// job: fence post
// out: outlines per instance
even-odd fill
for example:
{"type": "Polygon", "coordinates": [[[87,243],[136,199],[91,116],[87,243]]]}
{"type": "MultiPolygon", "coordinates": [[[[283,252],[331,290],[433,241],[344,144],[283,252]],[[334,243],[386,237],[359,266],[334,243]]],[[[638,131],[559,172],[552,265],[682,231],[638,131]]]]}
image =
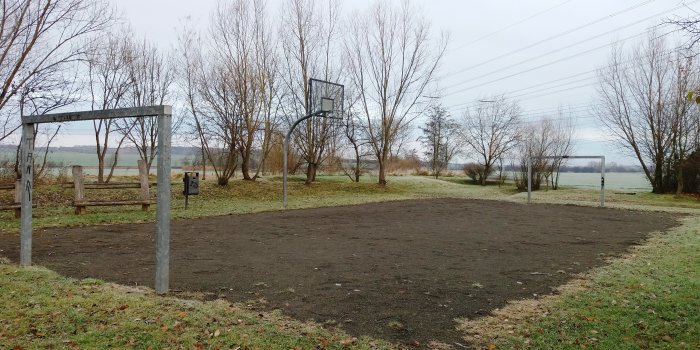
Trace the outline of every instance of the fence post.
{"type": "Polygon", "coordinates": [[[86,206],[81,205],[84,200],[84,181],[82,169],[82,166],[76,165],[72,165],[72,172],[74,187],[74,195],[75,215],[84,215],[86,212],[86,206]]]}
{"type": "Polygon", "coordinates": [[[138,160],[139,179],[140,185],[140,197],[143,202],[141,205],[143,211],[148,211],[150,207],[149,177],[148,170],[147,162],[143,160],[138,160]]]}
{"type": "Polygon", "coordinates": [[[14,198],[14,203],[16,204],[20,204],[20,207],[14,209],[15,218],[21,218],[21,208],[22,186],[22,181],[19,179],[15,181],[14,198]]]}

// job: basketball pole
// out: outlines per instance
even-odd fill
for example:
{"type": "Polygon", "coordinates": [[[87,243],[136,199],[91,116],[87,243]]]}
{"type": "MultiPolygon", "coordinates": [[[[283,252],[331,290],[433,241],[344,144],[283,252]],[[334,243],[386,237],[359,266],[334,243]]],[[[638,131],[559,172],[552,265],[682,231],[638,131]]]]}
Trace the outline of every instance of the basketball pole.
{"type": "Polygon", "coordinates": [[[307,119],[312,117],[318,113],[312,113],[301,118],[296,121],[290,128],[285,136],[283,144],[283,209],[286,209],[287,205],[287,186],[288,164],[288,159],[289,141],[294,130],[298,124],[307,119]]]}
{"type": "Polygon", "coordinates": [[[315,116],[324,114],[326,111],[321,110],[316,112],[309,114],[297,120],[290,128],[285,136],[283,144],[283,209],[286,209],[287,205],[287,178],[288,168],[287,170],[288,159],[289,141],[294,130],[301,122],[315,116]]]}

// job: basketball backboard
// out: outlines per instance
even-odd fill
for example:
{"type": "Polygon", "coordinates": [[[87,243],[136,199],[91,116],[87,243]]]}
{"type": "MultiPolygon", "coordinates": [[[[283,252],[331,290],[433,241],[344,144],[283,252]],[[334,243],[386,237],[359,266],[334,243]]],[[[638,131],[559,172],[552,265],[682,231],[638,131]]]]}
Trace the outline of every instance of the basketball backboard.
{"type": "Polygon", "coordinates": [[[342,118],[344,99],[344,85],[322,80],[311,78],[309,81],[309,109],[306,114],[324,114],[324,117],[331,118],[342,118]]]}

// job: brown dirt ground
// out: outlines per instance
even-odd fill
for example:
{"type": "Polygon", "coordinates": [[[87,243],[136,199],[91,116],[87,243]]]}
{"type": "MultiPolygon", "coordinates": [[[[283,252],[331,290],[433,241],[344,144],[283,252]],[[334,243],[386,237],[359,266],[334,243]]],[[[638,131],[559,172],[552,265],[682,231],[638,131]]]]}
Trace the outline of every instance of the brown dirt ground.
{"type": "MultiPolygon", "coordinates": [[[[448,343],[463,342],[453,319],[478,317],[504,305],[506,301],[550,293],[576,274],[604,264],[607,257],[620,255],[629,246],[641,241],[652,231],[665,230],[677,224],[676,216],[669,214],[555,205],[526,205],[496,201],[445,199],[432,199],[218,217],[172,222],[171,289],[184,292],[203,292],[210,297],[224,297],[235,302],[248,302],[256,309],[280,309],[290,316],[303,320],[312,319],[330,327],[339,326],[354,335],[369,335],[407,344],[426,344],[430,339],[448,343]]],[[[34,262],[71,277],[93,277],[128,285],[152,285],[154,259],[153,224],[126,224],[118,225],[48,230],[34,233],[34,262]]],[[[17,261],[19,240],[16,235],[0,235],[0,254],[17,261]]]]}

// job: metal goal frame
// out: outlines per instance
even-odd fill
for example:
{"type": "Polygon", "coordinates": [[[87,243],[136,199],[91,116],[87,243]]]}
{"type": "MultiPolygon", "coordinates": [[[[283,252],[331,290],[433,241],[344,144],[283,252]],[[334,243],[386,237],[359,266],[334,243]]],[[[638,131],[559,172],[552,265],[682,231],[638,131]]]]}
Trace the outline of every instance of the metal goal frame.
{"type": "Polygon", "coordinates": [[[22,116],[21,179],[21,190],[24,192],[21,197],[20,261],[20,266],[30,266],[32,255],[32,210],[34,150],[34,125],[44,123],[56,123],[105,119],[117,119],[141,117],[148,116],[157,118],[158,137],[157,150],[158,154],[157,167],[157,197],[155,241],[155,291],[159,294],[167,293],[169,288],[169,274],[171,178],[172,107],[168,105],[114,109],[22,116]]]}
{"type": "Polygon", "coordinates": [[[605,156],[570,156],[564,155],[562,156],[532,156],[528,157],[527,164],[527,189],[528,193],[527,198],[527,203],[530,204],[531,203],[532,163],[532,159],[599,159],[601,162],[600,203],[599,206],[604,208],[605,204],[605,191],[604,193],[605,185],[605,156]]]}

